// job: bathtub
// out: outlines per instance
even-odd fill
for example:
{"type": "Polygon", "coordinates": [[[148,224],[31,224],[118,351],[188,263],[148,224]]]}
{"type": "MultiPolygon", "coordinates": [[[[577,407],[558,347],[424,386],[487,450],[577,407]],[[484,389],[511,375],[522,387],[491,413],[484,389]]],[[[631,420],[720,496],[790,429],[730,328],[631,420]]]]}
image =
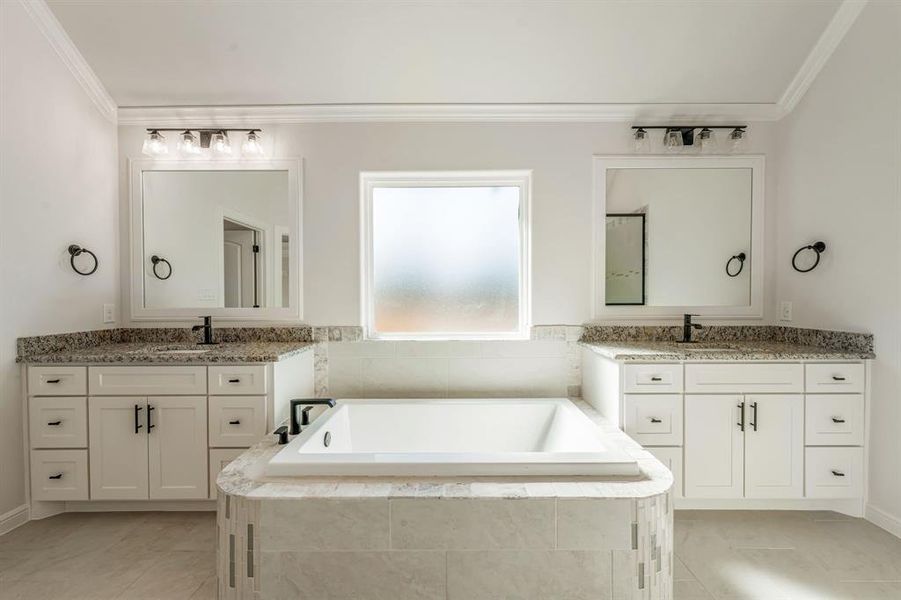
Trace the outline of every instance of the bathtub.
{"type": "Polygon", "coordinates": [[[340,400],[335,407],[326,411],[271,459],[265,471],[268,476],[559,476],[633,476],[639,473],[636,461],[606,442],[598,427],[568,399],[539,399],[340,400]]]}

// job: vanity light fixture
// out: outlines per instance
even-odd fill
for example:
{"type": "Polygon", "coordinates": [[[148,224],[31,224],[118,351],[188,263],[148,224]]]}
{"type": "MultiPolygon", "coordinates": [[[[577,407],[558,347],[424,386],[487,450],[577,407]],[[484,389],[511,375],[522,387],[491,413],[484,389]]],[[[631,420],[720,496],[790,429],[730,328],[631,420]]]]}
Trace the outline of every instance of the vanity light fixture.
{"type": "Polygon", "coordinates": [[[664,150],[668,152],[678,152],[692,147],[704,153],[714,152],[718,146],[715,133],[716,129],[730,130],[728,137],[728,147],[731,152],[738,149],[747,137],[747,125],[718,125],[714,124],[706,125],[700,125],[632,125],[632,129],[636,152],[644,151],[639,146],[639,137],[641,133],[645,136],[641,139],[648,140],[647,130],[662,129],[664,133],[662,141],[664,150]]]}
{"type": "Polygon", "coordinates": [[[148,130],[149,134],[142,147],[142,153],[152,157],[162,156],[168,154],[168,147],[166,139],[159,131],[154,129],[155,130],[148,130]]]}
{"type": "Polygon", "coordinates": [[[233,148],[229,136],[229,132],[239,132],[247,134],[247,140],[243,143],[241,148],[244,156],[248,158],[259,157],[263,155],[260,137],[261,130],[257,128],[248,129],[187,127],[181,128],[166,128],[158,127],[146,129],[148,136],[142,147],[142,152],[146,155],[153,157],[161,157],[169,153],[168,142],[161,132],[177,132],[177,152],[183,156],[197,156],[205,154],[210,156],[227,158],[232,156],[233,148]]]}
{"type": "Polygon", "coordinates": [[[636,153],[643,153],[648,151],[649,147],[649,137],[647,131],[643,128],[636,128],[633,133],[634,143],[634,149],[636,153]]]}
{"type": "Polygon", "coordinates": [[[187,130],[180,135],[178,143],[178,150],[181,155],[197,155],[201,153],[201,149],[196,136],[191,131],[187,130]]]}

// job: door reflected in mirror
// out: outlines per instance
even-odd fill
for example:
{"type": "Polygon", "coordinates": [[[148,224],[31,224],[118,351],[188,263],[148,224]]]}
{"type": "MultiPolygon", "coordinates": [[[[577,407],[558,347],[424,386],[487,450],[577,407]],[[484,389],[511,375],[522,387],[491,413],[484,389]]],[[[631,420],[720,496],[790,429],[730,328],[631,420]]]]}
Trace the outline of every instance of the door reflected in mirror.
{"type": "Polygon", "coordinates": [[[290,263],[292,230],[288,172],[279,170],[206,171],[202,170],[156,170],[143,172],[142,191],[144,278],[144,308],[185,308],[281,308],[289,306],[291,282],[290,263]],[[171,265],[171,276],[164,279],[153,272],[152,256],[163,256],[171,265]]]}

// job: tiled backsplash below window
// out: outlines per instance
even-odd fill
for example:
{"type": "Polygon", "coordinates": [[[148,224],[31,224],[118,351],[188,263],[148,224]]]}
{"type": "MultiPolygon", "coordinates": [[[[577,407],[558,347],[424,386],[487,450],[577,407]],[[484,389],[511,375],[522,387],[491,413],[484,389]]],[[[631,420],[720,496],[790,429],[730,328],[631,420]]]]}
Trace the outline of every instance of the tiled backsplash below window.
{"type": "Polygon", "coordinates": [[[517,341],[363,341],[357,327],[314,328],[314,339],[320,343],[315,347],[316,391],[319,396],[384,398],[389,397],[554,397],[581,395],[580,353],[577,344],[583,328],[576,326],[539,326],[532,329],[532,339],[517,341]]]}

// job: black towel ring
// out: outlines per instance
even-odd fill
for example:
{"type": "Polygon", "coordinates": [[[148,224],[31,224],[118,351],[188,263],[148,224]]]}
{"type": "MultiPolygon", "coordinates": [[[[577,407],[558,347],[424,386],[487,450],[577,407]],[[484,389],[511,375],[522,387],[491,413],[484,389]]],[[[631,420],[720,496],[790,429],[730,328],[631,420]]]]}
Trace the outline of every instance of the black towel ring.
{"type": "Polygon", "coordinates": [[[727,261],[725,271],[726,269],[726,274],[730,277],[736,277],[742,272],[743,268],[746,258],[746,254],[742,252],[738,254],[733,256],[727,261]],[[734,273],[730,272],[730,267],[733,260],[739,261],[739,268],[734,273]]]}
{"type": "Polygon", "coordinates": [[[68,247],[68,252],[70,255],[70,265],[75,272],[83,276],[88,276],[96,272],[99,266],[99,262],[96,255],[92,252],[75,244],[73,244],[68,247]],[[78,269],[75,264],[75,258],[82,254],[88,254],[93,259],[94,263],[93,268],[89,271],[85,272],[78,269]]]}
{"type": "Polygon", "coordinates": [[[794,254],[792,258],[792,265],[795,270],[802,273],[806,273],[815,269],[818,265],[820,261],[821,253],[825,251],[826,247],[825,243],[821,241],[818,241],[813,244],[804,246],[798,249],[794,254]],[[809,268],[803,269],[798,267],[796,263],[797,256],[805,250],[812,250],[816,253],[816,258],[813,264],[809,268]]]}
{"type": "Polygon", "coordinates": [[[152,270],[155,277],[161,280],[165,280],[171,277],[172,273],[172,267],[168,260],[157,255],[153,255],[150,260],[153,264],[152,270]],[[157,267],[159,263],[164,263],[168,266],[168,271],[165,276],[161,276],[157,271],[157,267]]]}

